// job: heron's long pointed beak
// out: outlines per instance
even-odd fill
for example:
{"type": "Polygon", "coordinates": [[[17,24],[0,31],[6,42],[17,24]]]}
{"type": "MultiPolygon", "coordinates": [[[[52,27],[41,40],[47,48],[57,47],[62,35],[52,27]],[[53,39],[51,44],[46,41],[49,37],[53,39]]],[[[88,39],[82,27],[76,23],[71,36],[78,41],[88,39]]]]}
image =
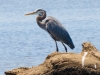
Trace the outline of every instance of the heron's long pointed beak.
{"type": "Polygon", "coordinates": [[[33,12],[25,14],[25,16],[30,15],[36,14],[36,12],[33,12]]]}

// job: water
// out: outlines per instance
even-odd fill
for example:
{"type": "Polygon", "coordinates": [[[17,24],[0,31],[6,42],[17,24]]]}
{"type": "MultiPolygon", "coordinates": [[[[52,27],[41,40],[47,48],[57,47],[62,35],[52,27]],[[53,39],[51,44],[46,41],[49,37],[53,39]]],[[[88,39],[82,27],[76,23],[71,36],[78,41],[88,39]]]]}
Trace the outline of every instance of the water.
{"type": "MultiPolygon", "coordinates": [[[[53,40],[44,30],[40,29],[36,23],[35,16],[24,16],[24,14],[35,10],[39,8],[45,9],[48,15],[57,18],[63,25],[67,30],[72,38],[75,45],[75,49],[73,50],[71,50],[67,45],[68,51],[69,52],[73,52],[77,53],[81,52],[82,48],[81,44],[86,41],[88,41],[95,45],[98,50],[100,51],[100,41],[99,43],[100,37],[100,0],[62,0],[56,0],[58,1],[50,0],[47,1],[43,0],[29,0],[31,1],[25,0],[4,0],[0,0],[0,75],[4,75],[4,72],[7,70],[11,70],[15,68],[26,66],[29,67],[36,66],[44,61],[47,55],[55,51],[56,47],[55,48],[55,43],[53,40]]],[[[60,52],[65,52],[65,51],[61,43],[58,43],[60,52]]]]}

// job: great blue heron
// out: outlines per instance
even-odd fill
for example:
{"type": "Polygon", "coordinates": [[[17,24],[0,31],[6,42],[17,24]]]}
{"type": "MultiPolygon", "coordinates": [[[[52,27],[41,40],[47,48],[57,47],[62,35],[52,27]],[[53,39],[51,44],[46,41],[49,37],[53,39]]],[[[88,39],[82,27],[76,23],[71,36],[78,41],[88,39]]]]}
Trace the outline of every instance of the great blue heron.
{"type": "Polygon", "coordinates": [[[75,47],[72,40],[69,35],[67,31],[58,20],[50,16],[46,17],[46,11],[42,9],[39,9],[34,12],[32,12],[24,15],[28,15],[37,14],[38,15],[36,19],[37,23],[39,26],[40,27],[49,33],[52,38],[54,39],[56,46],[57,53],[58,51],[57,41],[60,41],[64,47],[67,53],[67,48],[64,44],[64,43],[68,45],[71,49],[74,49],[75,47]]]}

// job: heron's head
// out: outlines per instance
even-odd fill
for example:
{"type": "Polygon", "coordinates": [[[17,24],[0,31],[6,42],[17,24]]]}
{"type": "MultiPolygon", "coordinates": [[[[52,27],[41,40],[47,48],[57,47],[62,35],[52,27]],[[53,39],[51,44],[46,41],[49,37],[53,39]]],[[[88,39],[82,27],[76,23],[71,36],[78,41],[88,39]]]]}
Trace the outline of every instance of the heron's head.
{"type": "Polygon", "coordinates": [[[45,14],[46,11],[42,9],[39,9],[35,11],[30,13],[24,14],[27,15],[31,15],[35,14],[39,16],[42,16],[44,12],[45,14]]]}

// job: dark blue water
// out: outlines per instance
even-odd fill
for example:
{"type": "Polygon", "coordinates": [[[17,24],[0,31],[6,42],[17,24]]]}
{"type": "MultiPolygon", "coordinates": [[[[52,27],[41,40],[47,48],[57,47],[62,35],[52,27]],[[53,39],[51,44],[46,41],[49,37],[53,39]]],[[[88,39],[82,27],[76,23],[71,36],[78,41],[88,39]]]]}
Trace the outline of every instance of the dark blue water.
{"type": "MultiPolygon", "coordinates": [[[[58,19],[63,25],[67,30],[72,38],[75,45],[75,49],[73,50],[71,50],[67,45],[68,49],[68,52],[73,52],[77,53],[81,52],[82,48],[81,44],[86,41],[88,41],[95,45],[98,50],[100,50],[100,26],[100,0],[57,0],[47,0],[49,1],[41,0],[0,0],[0,75],[3,75],[6,70],[12,70],[12,69],[25,66],[30,67],[35,66],[43,62],[48,54],[49,54],[55,51],[56,47],[55,48],[55,43],[51,37],[43,30],[39,28],[35,20],[36,16],[24,16],[25,13],[31,12],[39,8],[46,10],[47,14],[47,15],[52,16],[58,19]]],[[[61,43],[58,43],[60,52],[65,52],[65,51],[61,43]]]]}

